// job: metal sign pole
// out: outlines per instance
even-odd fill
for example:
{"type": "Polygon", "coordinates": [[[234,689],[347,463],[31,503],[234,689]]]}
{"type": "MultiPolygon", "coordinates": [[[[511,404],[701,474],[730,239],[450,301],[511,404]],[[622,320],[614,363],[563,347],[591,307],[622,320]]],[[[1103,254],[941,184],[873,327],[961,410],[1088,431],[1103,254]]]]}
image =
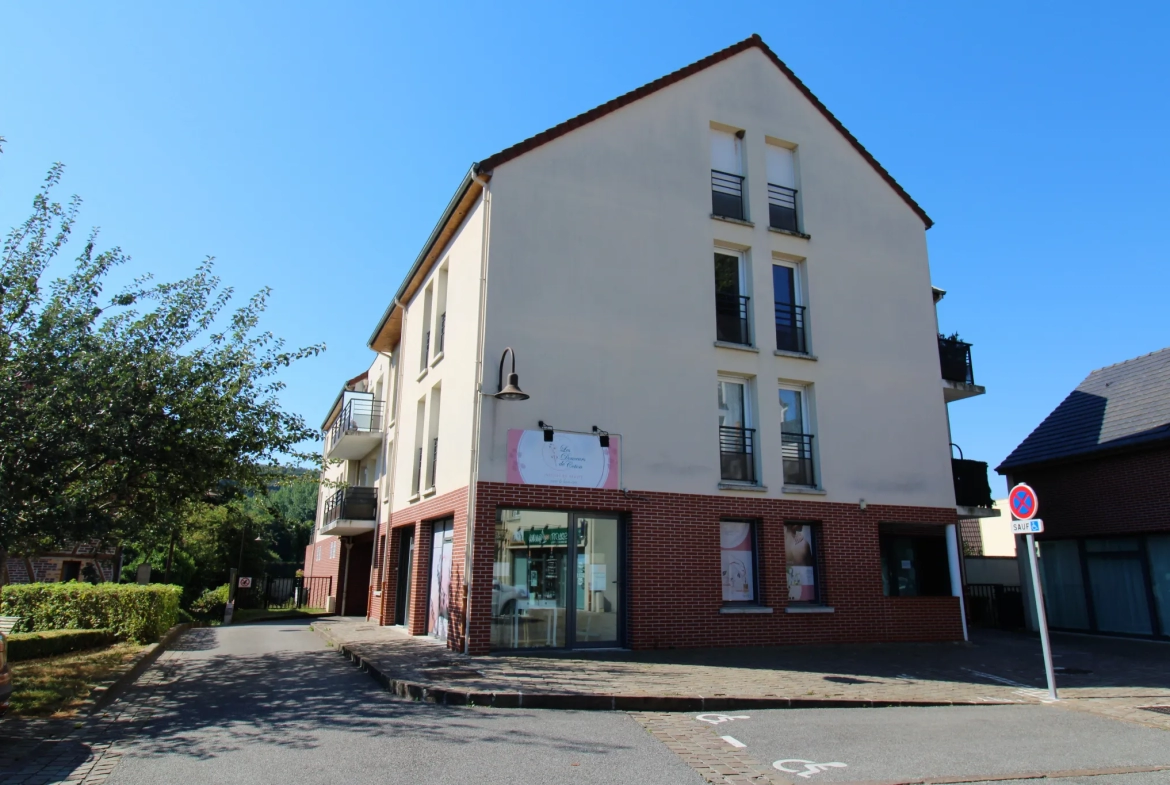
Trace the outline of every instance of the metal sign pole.
{"type": "Polygon", "coordinates": [[[1049,635],[1037,558],[1034,537],[1033,533],[1027,533],[1026,538],[1026,545],[1028,549],[1037,616],[1037,620],[1040,633],[1046,674],[1050,698],[1054,701],[1059,700],[1057,693],[1049,635]]]}

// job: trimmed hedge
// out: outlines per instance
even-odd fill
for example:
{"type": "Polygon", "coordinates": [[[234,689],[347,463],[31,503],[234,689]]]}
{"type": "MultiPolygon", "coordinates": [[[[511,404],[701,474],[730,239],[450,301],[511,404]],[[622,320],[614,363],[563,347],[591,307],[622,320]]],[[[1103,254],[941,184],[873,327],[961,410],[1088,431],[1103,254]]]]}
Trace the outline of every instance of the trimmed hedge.
{"type": "Polygon", "coordinates": [[[116,642],[117,638],[110,630],[101,629],[97,630],[59,630],[43,632],[16,633],[7,637],[8,660],[13,661],[28,660],[61,655],[81,650],[109,646],[116,642]]]}
{"type": "Polygon", "coordinates": [[[211,619],[223,618],[229,594],[229,586],[225,584],[218,587],[205,590],[190,606],[191,613],[200,618],[211,619]]]}
{"type": "Polygon", "coordinates": [[[93,630],[108,629],[119,639],[144,643],[156,640],[177,621],[181,587],[155,584],[151,585],[69,582],[64,583],[14,584],[4,586],[0,596],[0,616],[17,616],[22,619],[13,632],[36,632],[70,629],[93,630]]]}

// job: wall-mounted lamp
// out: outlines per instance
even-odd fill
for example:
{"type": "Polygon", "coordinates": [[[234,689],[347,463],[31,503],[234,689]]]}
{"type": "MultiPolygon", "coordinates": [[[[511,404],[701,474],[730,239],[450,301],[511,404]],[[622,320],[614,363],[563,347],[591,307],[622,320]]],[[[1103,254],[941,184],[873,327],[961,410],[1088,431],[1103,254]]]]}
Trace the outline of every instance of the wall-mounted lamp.
{"type": "Polygon", "coordinates": [[[529,399],[529,395],[521,390],[518,385],[518,375],[515,369],[515,352],[511,347],[507,347],[501,356],[497,389],[497,393],[493,394],[483,393],[499,400],[506,401],[520,401],[529,399]],[[504,385],[504,363],[509,354],[511,355],[511,370],[504,385]]]}
{"type": "Polygon", "coordinates": [[[592,431],[599,436],[600,448],[609,448],[609,433],[598,428],[595,424],[592,428],[592,431]]]}
{"type": "Polygon", "coordinates": [[[746,130],[741,129],[735,132],[735,136],[739,139],[743,140],[746,134],[746,130]]]}
{"type": "Polygon", "coordinates": [[[867,507],[867,501],[862,497],[859,501],[859,508],[861,511],[865,511],[867,507]]]}
{"type": "Polygon", "coordinates": [[[543,431],[543,440],[546,442],[552,442],[554,439],[554,431],[553,427],[542,420],[538,420],[538,425],[543,431]]]}

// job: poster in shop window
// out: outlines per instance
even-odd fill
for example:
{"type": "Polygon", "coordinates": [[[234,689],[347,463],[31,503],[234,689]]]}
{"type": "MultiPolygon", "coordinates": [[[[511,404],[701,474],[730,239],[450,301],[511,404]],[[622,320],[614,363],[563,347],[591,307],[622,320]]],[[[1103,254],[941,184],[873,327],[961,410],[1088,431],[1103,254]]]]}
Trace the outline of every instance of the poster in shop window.
{"type": "Polygon", "coordinates": [[[620,435],[609,435],[609,447],[602,448],[598,435],[554,432],[553,441],[545,441],[543,430],[510,429],[508,433],[508,457],[507,482],[515,484],[531,484],[591,488],[616,489],[620,487],[620,435]]]}
{"type": "Polygon", "coordinates": [[[814,602],[817,598],[815,580],[815,558],[812,526],[805,524],[785,524],[785,540],[787,569],[788,599],[794,602],[814,602]]]}
{"type": "Polygon", "coordinates": [[[751,524],[746,522],[731,522],[723,521],[721,525],[721,547],[722,593],[724,602],[749,602],[755,600],[754,593],[752,539],[751,524]]]}

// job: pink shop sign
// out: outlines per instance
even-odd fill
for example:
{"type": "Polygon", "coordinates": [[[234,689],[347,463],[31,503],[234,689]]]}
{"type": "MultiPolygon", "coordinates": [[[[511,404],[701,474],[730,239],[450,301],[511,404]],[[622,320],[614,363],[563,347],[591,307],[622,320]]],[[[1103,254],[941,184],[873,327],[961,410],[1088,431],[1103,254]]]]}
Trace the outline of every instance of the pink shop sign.
{"type": "Polygon", "coordinates": [[[561,432],[555,432],[552,442],[546,442],[542,430],[510,429],[508,433],[508,458],[507,483],[530,484],[589,488],[619,489],[620,485],[621,436],[614,434],[610,435],[608,448],[601,448],[598,435],[561,432]]]}

